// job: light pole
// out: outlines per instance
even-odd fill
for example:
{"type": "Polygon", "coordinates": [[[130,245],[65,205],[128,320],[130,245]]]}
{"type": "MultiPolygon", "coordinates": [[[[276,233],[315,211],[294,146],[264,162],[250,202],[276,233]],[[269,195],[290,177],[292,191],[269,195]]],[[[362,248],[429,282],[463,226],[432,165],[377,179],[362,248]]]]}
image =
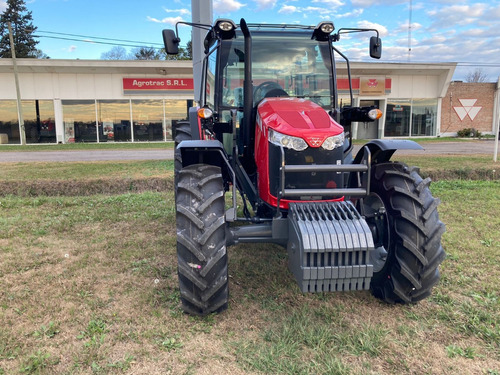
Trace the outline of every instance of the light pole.
{"type": "Polygon", "coordinates": [[[17,99],[18,116],[19,120],[20,133],[20,137],[21,145],[25,145],[26,143],[25,126],[23,117],[23,113],[21,101],[18,72],[17,63],[16,59],[15,48],[12,31],[11,22],[7,22],[8,27],[11,50],[13,66],[14,70],[17,99]]]}
{"type": "MultiPolygon", "coordinates": [[[[199,103],[200,99],[200,93],[202,72],[203,52],[204,48],[203,45],[204,34],[206,31],[196,27],[192,27],[192,48],[193,68],[194,90],[194,100],[199,103]]],[[[213,0],[191,0],[192,20],[193,23],[206,24],[211,25],[213,20],[213,0]]]]}

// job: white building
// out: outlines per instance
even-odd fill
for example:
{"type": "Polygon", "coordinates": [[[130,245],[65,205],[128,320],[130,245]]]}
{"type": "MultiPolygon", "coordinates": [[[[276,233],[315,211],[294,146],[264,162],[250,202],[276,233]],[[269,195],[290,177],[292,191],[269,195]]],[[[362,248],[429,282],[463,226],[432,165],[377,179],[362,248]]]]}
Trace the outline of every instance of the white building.
{"type": "MultiPolygon", "coordinates": [[[[187,117],[187,109],[194,103],[192,61],[158,61],[62,60],[18,59],[20,90],[27,143],[47,142],[51,143],[141,141],[166,141],[171,139],[171,124],[187,117]]],[[[456,64],[400,64],[378,63],[351,63],[351,70],[354,99],[353,105],[378,105],[385,115],[375,124],[353,124],[353,137],[358,138],[406,137],[413,136],[435,136],[440,134],[442,98],[446,95],[456,64]]],[[[0,143],[20,144],[20,131],[13,64],[11,59],[0,59],[0,135],[0,143]]],[[[345,66],[339,63],[339,91],[343,105],[350,104],[345,66]]]]}

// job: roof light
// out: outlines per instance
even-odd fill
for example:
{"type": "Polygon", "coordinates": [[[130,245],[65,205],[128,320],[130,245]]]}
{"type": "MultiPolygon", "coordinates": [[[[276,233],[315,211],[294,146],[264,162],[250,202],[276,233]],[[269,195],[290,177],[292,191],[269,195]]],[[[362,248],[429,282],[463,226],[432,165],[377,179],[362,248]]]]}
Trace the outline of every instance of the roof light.
{"type": "Polygon", "coordinates": [[[212,36],[215,37],[219,38],[223,40],[226,40],[235,38],[236,34],[235,29],[236,31],[237,26],[236,25],[232,20],[228,19],[217,19],[214,24],[212,30],[216,34],[212,36]]]}
{"type": "Polygon", "coordinates": [[[320,28],[323,33],[330,34],[334,29],[333,23],[322,23],[320,27],[320,28]]]}
{"type": "Polygon", "coordinates": [[[312,37],[312,39],[314,39],[320,41],[326,41],[328,40],[330,35],[334,30],[335,28],[333,22],[329,21],[326,21],[319,23],[314,30],[312,37]]]}
{"type": "Polygon", "coordinates": [[[220,30],[225,31],[225,32],[233,30],[235,27],[236,26],[232,23],[228,21],[223,21],[219,22],[217,26],[218,26],[220,30]]]}

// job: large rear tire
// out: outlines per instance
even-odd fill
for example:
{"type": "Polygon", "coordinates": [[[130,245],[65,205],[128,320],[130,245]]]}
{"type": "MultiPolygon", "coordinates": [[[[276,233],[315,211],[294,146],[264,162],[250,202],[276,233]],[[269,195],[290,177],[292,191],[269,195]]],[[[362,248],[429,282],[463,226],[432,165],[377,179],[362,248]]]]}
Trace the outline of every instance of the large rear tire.
{"type": "Polygon", "coordinates": [[[374,165],[372,171],[370,196],[363,201],[367,221],[376,234],[375,242],[379,242],[373,254],[374,274],[371,283],[371,290],[375,296],[389,303],[414,303],[429,296],[434,285],[438,282],[440,277],[438,267],[445,257],[445,253],[441,245],[441,237],[445,230],[444,224],[439,220],[437,209],[440,200],[433,197],[429,189],[430,179],[422,179],[417,168],[397,162],[390,162],[374,165]]]}
{"type": "Polygon", "coordinates": [[[227,265],[225,207],[223,181],[220,167],[201,164],[186,166],[179,171],[176,202],[177,241],[178,273],[182,307],[186,313],[203,316],[215,312],[219,312],[227,309],[229,296],[228,287],[228,269],[227,265]]]}

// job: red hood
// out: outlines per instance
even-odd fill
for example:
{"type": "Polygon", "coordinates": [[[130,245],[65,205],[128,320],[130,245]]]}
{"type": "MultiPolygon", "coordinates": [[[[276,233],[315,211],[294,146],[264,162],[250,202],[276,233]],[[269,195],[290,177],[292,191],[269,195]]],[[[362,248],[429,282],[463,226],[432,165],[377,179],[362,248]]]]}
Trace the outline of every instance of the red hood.
{"type": "Polygon", "coordinates": [[[304,99],[294,98],[267,98],[260,103],[257,110],[258,114],[257,119],[258,126],[264,127],[263,132],[267,135],[267,128],[273,129],[283,134],[302,138],[312,147],[319,147],[327,137],[340,134],[344,131],[343,127],[333,120],[323,108],[313,102],[304,99]]]}

